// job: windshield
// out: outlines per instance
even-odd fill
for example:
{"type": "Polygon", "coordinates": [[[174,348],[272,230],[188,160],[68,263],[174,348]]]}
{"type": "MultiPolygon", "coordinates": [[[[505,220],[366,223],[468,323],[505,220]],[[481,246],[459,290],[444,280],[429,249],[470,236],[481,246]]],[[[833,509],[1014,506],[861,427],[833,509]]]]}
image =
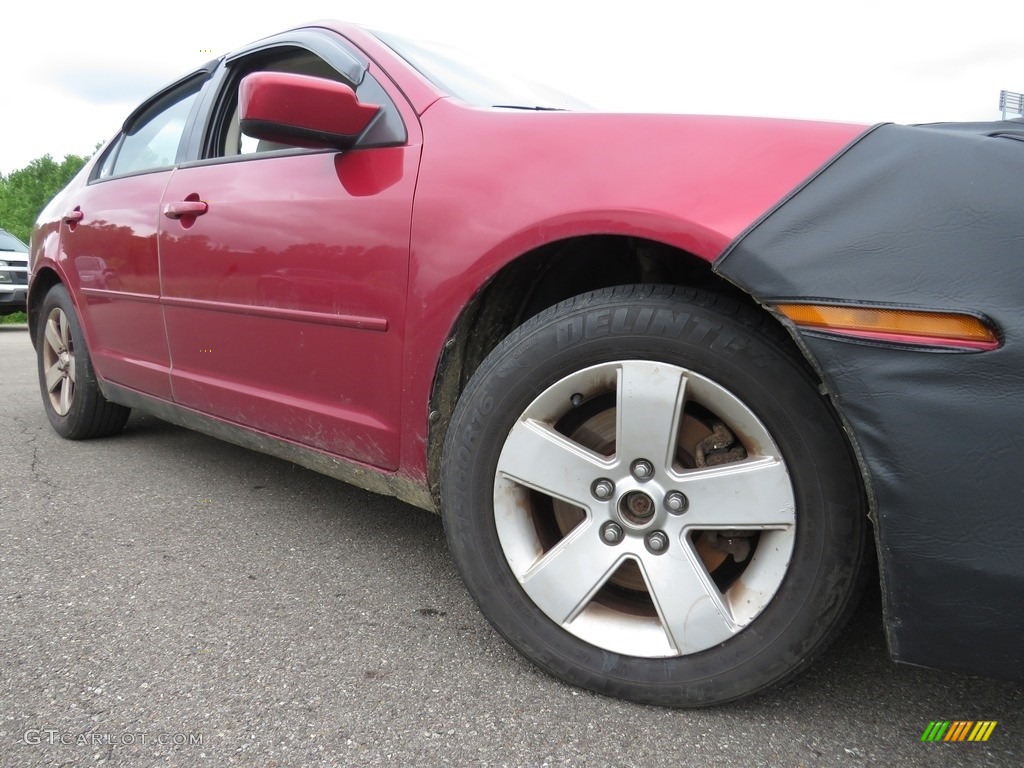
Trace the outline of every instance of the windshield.
{"type": "Polygon", "coordinates": [[[475,61],[467,54],[445,45],[409,40],[389,34],[374,32],[375,35],[436,86],[473,106],[518,108],[523,109],[588,111],[592,108],[576,99],[549,87],[500,70],[486,63],[475,61]]]}
{"type": "Polygon", "coordinates": [[[28,247],[18,239],[4,230],[0,229],[0,251],[11,252],[17,252],[28,253],[28,247]]]}

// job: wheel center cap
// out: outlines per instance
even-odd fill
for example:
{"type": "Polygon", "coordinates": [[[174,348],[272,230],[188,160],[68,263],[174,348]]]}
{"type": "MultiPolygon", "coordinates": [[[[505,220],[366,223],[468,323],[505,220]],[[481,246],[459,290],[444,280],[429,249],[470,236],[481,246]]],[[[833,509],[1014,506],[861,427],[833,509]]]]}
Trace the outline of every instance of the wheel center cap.
{"type": "Polygon", "coordinates": [[[636,527],[644,527],[653,520],[656,510],[656,506],[652,498],[647,494],[641,491],[631,491],[622,496],[619,503],[619,514],[623,521],[629,525],[636,527]]]}

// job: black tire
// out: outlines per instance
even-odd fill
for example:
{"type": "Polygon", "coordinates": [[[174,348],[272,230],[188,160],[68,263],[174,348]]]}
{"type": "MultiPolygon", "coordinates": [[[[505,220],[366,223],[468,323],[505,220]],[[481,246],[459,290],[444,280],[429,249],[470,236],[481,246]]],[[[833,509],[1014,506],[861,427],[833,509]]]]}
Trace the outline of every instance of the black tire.
{"type": "Polygon", "coordinates": [[[39,313],[40,322],[36,332],[37,367],[44,408],[51,425],[58,434],[69,439],[86,439],[108,436],[121,431],[130,414],[130,409],[107,400],[100,390],[73,302],[63,285],[57,283],[45,294],[39,313]]]}
{"type": "Polygon", "coordinates": [[[842,627],[856,605],[866,572],[866,513],[859,475],[835,415],[783,330],[769,317],[725,297],[687,289],[648,285],[620,287],[583,295],[540,313],[508,336],[476,371],[458,402],[445,442],[441,483],[442,511],[450,550],[467,588],[491,623],[517,649],[542,668],[570,683],[615,697],[664,706],[702,706],[736,700],[789,678],[808,665],[842,627]]]}

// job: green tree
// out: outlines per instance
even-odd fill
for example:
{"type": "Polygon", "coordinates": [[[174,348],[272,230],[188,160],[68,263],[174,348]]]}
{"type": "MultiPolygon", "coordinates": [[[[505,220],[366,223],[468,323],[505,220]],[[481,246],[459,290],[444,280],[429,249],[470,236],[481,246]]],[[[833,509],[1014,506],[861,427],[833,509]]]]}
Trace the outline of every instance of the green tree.
{"type": "Polygon", "coordinates": [[[69,154],[59,163],[48,154],[32,161],[26,166],[7,175],[0,174],[0,226],[27,243],[33,225],[39,213],[52,197],[64,187],[84,165],[88,158],[69,154]]]}

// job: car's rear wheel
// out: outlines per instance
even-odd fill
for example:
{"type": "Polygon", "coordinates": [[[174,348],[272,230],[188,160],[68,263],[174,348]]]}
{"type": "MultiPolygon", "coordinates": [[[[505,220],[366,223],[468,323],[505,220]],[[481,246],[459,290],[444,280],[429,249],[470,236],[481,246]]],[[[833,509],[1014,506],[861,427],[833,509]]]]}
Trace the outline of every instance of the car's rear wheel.
{"type": "Polygon", "coordinates": [[[849,615],[863,579],[865,518],[858,476],[834,414],[782,331],[761,315],[722,297],[668,287],[634,286],[579,297],[532,319],[496,348],[468,383],[451,422],[443,457],[442,502],[450,548],[464,581],[488,618],[511,643],[541,667],[573,683],[611,695],[660,705],[703,705],[736,699],[792,676],[820,651],[849,615]]]}
{"type": "Polygon", "coordinates": [[[55,431],[62,436],[71,439],[83,439],[106,436],[121,430],[130,414],[130,409],[108,402],[100,390],[77,315],[69,295],[63,285],[57,284],[48,291],[42,302],[36,341],[39,380],[46,414],[55,431]]]}

